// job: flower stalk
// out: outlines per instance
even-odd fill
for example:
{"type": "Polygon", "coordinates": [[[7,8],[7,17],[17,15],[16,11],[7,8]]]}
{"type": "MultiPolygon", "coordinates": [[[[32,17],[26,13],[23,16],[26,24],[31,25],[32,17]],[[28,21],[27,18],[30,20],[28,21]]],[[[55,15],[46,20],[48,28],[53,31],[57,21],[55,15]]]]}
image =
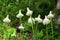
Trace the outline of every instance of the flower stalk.
{"type": "Polygon", "coordinates": [[[50,11],[48,16],[47,16],[51,21],[51,26],[52,36],[52,40],[54,40],[53,30],[53,26],[52,19],[54,18],[54,14],[53,16],[52,11],[50,11]]]}
{"type": "Polygon", "coordinates": [[[35,20],[32,18],[32,15],[30,15],[31,21],[30,19],[32,26],[32,30],[33,40],[36,40],[35,37],[34,25],[35,20]]]}
{"type": "Polygon", "coordinates": [[[46,24],[46,40],[48,40],[48,26],[46,24]]]}
{"type": "Polygon", "coordinates": [[[23,35],[24,37],[23,32],[24,28],[22,24],[22,20],[21,20],[24,15],[22,13],[20,9],[19,12],[16,16],[16,17],[20,19],[20,26],[17,28],[20,29],[20,36],[21,40],[23,40],[23,35]]]}
{"type": "MultiPolygon", "coordinates": [[[[33,25],[34,23],[32,22],[32,35],[33,35],[33,40],[35,40],[34,25],[33,25]]],[[[32,20],[33,21],[33,20],[32,20]]]]}
{"type": "Polygon", "coordinates": [[[52,18],[50,18],[51,22],[51,26],[52,36],[52,40],[54,40],[54,36],[53,33],[54,35],[53,30],[54,32],[53,27],[52,18]]]}
{"type": "Polygon", "coordinates": [[[36,30],[37,32],[38,23],[37,21],[36,26],[36,30]]]}

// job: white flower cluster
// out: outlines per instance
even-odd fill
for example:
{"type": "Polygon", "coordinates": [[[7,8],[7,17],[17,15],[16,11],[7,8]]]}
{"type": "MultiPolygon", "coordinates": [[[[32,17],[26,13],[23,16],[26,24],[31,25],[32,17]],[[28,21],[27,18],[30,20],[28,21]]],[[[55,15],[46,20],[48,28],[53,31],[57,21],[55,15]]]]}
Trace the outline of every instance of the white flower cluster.
{"type": "Polygon", "coordinates": [[[28,23],[33,24],[31,23],[35,23],[35,22],[34,18],[29,17],[31,18],[28,19],[28,23]]]}
{"type": "Polygon", "coordinates": [[[19,14],[16,15],[17,18],[20,18],[24,16],[21,12],[21,10],[19,10],[19,14]]]}
{"type": "Polygon", "coordinates": [[[43,20],[43,23],[45,25],[50,23],[50,20],[49,20],[50,18],[53,18],[55,16],[52,14],[52,11],[49,12],[48,16],[45,16],[45,19],[43,20]],[[48,19],[49,18],[49,19],[48,19]]]}
{"type": "Polygon", "coordinates": [[[7,15],[6,18],[3,19],[3,23],[4,22],[8,23],[12,21],[9,19],[9,15],[7,15]]]}
{"type": "Polygon", "coordinates": [[[54,16],[52,13],[52,11],[50,11],[48,16],[46,17],[51,18],[55,17],[54,16]]]}
{"type": "MultiPolygon", "coordinates": [[[[27,6],[27,11],[26,15],[31,17],[28,19],[28,23],[33,23],[34,21],[34,24],[36,20],[38,23],[43,23],[45,25],[50,23],[50,20],[47,18],[53,18],[54,16],[52,13],[52,11],[50,11],[48,16],[45,16],[44,20],[41,19],[40,15],[37,16],[39,17],[33,18],[31,16],[33,12],[34,11],[30,10],[27,6]]],[[[24,16],[21,12],[21,10],[19,10],[19,13],[15,16],[18,18],[22,18],[24,16]]],[[[12,21],[9,19],[9,15],[7,15],[7,17],[3,19],[3,22],[7,22],[8,23],[12,21]]],[[[22,24],[17,28],[21,29],[25,29],[24,28],[22,25],[22,24]]]]}
{"type": "Polygon", "coordinates": [[[22,24],[17,28],[20,29],[24,29],[23,25],[22,24]]]}
{"type": "Polygon", "coordinates": [[[26,14],[27,16],[31,16],[33,12],[34,11],[31,11],[27,6],[27,13],[26,14]]]}
{"type": "Polygon", "coordinates": [[[43,21],[44,26],[45,25],[50,23],[50,21],[47,17],[46,15],[43,21]]]}
{"type": "Polygon", "coordinates": [[[41,20],[40,16],[39,14],[37,18],[35,18],[35,21],[39,22],[37,23],[42,23],[42,18],[41,20]]]}

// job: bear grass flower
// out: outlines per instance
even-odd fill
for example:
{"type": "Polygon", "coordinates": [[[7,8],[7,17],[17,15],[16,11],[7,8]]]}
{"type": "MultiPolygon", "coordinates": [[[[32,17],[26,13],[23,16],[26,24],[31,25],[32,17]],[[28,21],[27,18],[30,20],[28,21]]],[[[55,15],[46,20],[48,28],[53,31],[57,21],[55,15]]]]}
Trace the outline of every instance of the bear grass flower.
{"type": "Polygon", "coordinates": [[[44,26],[45,25],[50,23],[50,21],[47,17],[46,15],[43,21],[44,26]]]}
{"type": "Polygon", "coordinates": [[[27,13],[26,14],[27,16],[31,16],[33,12],[34,11],[31,11],[27,6],[27,13]]]}
{"type": "Polygon", "coordinates": [[[23,25],[22,24],[17,28],[20,29],[24,29],[23,25]]]}
{"type": "Polygon", "coordinates": [[[7,15],[6,18],[3,19],[3,23],[4,22],[8,23],[12,21],[9,19],[9,15],[7,15]]]}
{"type": "Polygon", "coordinates": [[[37,18],[35,18],[35,21],[39,22],[37,23],[42,23],[42,18],[41,20],[40,16],[39,14],[37,18]]]}
{"type": "Polygon", "coordinates": [[[33,24],[31,23],[35,23],[35,22],[34,18],[29,17],[31,18],[28,19],[28,23],[33,24]]]}
{"type": "Polygon", "coordinates": [[[21,10],[19,10],[19,14],[16,15],[17,18],[20,18],[24,16],[21,12],[21,10]]]}
{"type": "Polygon", "coordinates": [[[49,18],[53,18],[54,16],[52,13],[52,11],[50,11],[47,17],[49,18]]]}

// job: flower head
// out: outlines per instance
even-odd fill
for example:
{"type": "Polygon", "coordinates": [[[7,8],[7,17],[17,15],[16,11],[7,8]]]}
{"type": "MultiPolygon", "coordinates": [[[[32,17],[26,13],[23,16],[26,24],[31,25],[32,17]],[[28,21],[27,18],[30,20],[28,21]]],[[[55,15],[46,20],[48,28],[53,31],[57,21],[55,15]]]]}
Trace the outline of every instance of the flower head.
{"type": "Polygon", "coordinates": [[[29,17],[31,18],[28,19],[28,23],[33,24],[31,23],[35,23],[35,22],[34,18],[29,17]]]}
{"type": "Polygon", "coordinates": [[[44,20],[43,21],[44,26],[45,25],[50,23],[50,21],[47,17],[46,15],[44,20]]]}
{"type": "Polygon", "coordinates": [[[11,20],[9,19],[9,15],[7,15],[6,18],[3,19],[3,22],[9,23],[11,20]]]}
{"type": "Polygon", "coordinates": [[[23,25],[22,24],[17,28],[20,29],[24,29],[23,25]]]}
{"type": "Polygon", "coordinates": [[[24,16],[21,12],[21,10],[19,10],[19,14],[16,15],[17,18],[20,18],[24,16]]]}
{"type": "Polygon", "coordinates": [[[11,36],[13,37],[14,35],[16,38],[16,34],[14,32],[11,36]]]}
{"type": "Polygon", "coordinates": [[[52,13],[52,11],[50,11],[48,16],[46,17],[51,18],[55,17],[54,16],[52,13]]]}
{"type": "Polygon", "coordinates": [[[37,23],[42,23],[42,18],[41,20],[40,16],[39,14],[37,18],[35,18],[35,21],[39,22],[37,23]]]}
{"type": "Polygon", "coordinates": [[[28,16],[32,15],[33,11],[31,11],[27,6],[27,11],[26,15],[28,16]]]}

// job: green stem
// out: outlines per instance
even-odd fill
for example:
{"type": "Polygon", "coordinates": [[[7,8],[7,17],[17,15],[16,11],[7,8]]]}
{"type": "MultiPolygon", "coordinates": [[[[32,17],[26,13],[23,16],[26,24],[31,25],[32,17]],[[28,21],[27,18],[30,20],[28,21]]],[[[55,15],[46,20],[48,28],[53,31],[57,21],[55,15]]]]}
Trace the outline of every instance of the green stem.
{"type": "Polygon", "coordinates": [[[32,28],[33,40],[35,40],[34,35],[33,23],[32,24],[32,28]]]}
{"type": "Polygon", "coordinates": [[[34,27],[34,23],[32,19],[32,28],[33,40],[37,40],[35,38],[34,27]]]}
{"type": "Polygon", "coordinates": [[[20,29],[20,40],[22,40],[22,33],[20,29]]]}
{"type": "Polygon", "coordinates": [[[36,26],[36,30],[37,32],[38,23],[37,21],[36,26]]]}
{"type": "MultiPolygon", "coordinates": [[[[36,26],[35,35],[38,35],[37,34],[38,29],[37,31],[38,23],[38,21],[36,24],[36,26]]],[[[36,36],[36,40],[38,39],[40,39],[36,36]]]]}
{"type": "Polygon", "coordinates": [[[32,19],[32,15],[30,15],[32,22],[32,30],[33,40],[37,40],[35,38],[34,26],[34,23],[32,19]]]}
{"type": "Polygon", "coordinates": [[[48,40],[48,26],[46,24],[46,40],[48,40]]]}
{"type": "Polygon", "coordinates": [[[20,25],[22,22],[20,17],[20,19],[20,25]]]}
{"type": "Polygon", "coordinates": [[[52,19],[51,17],[51,26],[52,36],[52,40],[54,40],[53,30],[53,26],[52,19]]]}
{"type": "Polygon", "coordinates": [[[24,32],[22,32],[22,40],[24,40],[24,32]]]}
{"type": "Polygon", "coordinates": [[[2,27],[3,31],[2,29],[3,33],[4,31],[3,40],[8,40],[10,38],[7,38],[4,36],[9,26],[9,23],[3,23],[3,29],[2,27]]]}
{"type": "Polygon", "coordinates": [[[23,34],[22,30],[20,30],[20,34],[21,40],[23,40],[23,34]]]}
{"type": "MultiPolygon", "coordinates": [[[[23,33],[22,29],[21,31],[20,29],[20,34],[21,40],[23,40],[23,35],[24,37],[23,33]]],[[[20,17],[20,26],[22,23],[22,21],[20,17]]]]}

